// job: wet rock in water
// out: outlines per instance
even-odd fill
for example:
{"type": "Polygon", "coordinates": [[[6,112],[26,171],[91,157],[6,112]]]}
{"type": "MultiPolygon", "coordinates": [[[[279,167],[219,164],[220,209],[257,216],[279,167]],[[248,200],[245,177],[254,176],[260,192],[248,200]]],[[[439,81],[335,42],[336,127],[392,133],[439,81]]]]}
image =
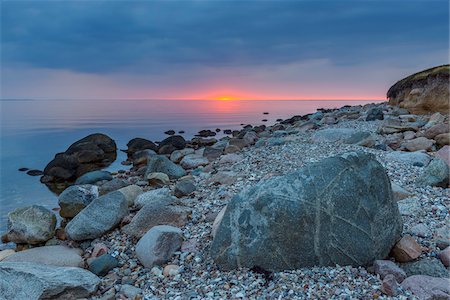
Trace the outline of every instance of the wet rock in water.
{"type": "Polygon", "coordinates": [[[263,181],[235,196],[229,203],[211,246],[211,254],[216,263],[225,269],[257,266],[270,271],[293,269],[317,265],[323,266],[346,265],[358,266],[371,264],[374,260],[386,257],[393,245],[399,240],[402,229],[402,222],[397,205],[393,198],[389,179],[383,167],[369,154],[351,152],[311,164],[293,173],[263,181]]]}
{"type": "Polygon", "coordinates": [[[270,113],[268,112],[263,112],[264,115],[268,115],[270,113]]]}
{"type": "Polygon", "coordinates": [[[435,142],[424,137],[417,137],[419,138],[412,139],[407,141],[403,143],[404,147],[409,151],[413,152],[422,150],[429,151],[431,150],[434,143],[435,142]]]}
{"type": "Polygon", "coordinates": [[[258,139],[258,135],[253,131],[247,131],[243,137],[244,142],[245,141],[247,145],[254,145],[258,139]]]}
{"type": "Polygon", "coordinates": [[[142,164],[147,164],[148,160],[152,157],[157,155],[157,153],[155,151],[149,149],[145,150],[139,151],[133,154],[132,159],[132,164],[135,166],[144,165],[142,164]]]}
{"type": "Polygon", "coordinates": [[[375,260],[373,265],[375,274],[379,274],[381,279],[385,278],[389,274],[394,276],[395,280],[399,283],[401,283],[407,276],[404,270],[397,266],[394,262],[387,260],[375,260]]]}
{"type": "Polygon", "coordinates": [[[3,241],[12,242],[19,244],[23,243],[26,244],[39,244],[47,241],[53,237],[55,233],[56,221],[56,217],[53,212],[41,206],[35,205],[25,207],[16,209],[8,214],[8,226],[6,234],[2,238],[3,241]]]}
{"type": "Polygon", "coordinates": [[[164,201],[169,202],[167,203],[172,202],[176,200],[172,195],[171,197],[170,189],[168,188],[161,188],[157,189],[151,190],[140,195],[135,199],[134,205],[139,209],[143,207],[144,205],[155,202],[164,201]]]}
{"type": "Polygon", "coordinates": [[[449,278],[449,272],[441,262],[441,261],[435,258],[424,258],[417,261],[405,263],[401,264],[401,268],[405,271],[408,276],[419,275],[425,275],[435,277],[442,277],[449,278]]]}
{"type": "Polygon", "coordinates": [[[40,176],[44,174],[44,172],[40,170],[34,169],[33,170],[29,170],[25,173],[28,175],[33,176],[40,176]]]}
{"type": "Polygon", "coordinates": [[[68,223],[65,229],[69,238],[73,240],[78,241],[90,239],[94,239],[101,236],[105,233],[114,228],[119,224],[123,217],[127,216],[128,210],[128,205],[127,201],[122,193],[116,191],[100,197],[94,200],[68,223]]]}
{"type": "Polygon", "coordinates": [[[163,132],[167,135],[174,135],[175,133],[175,131],[173,130],[170,130],[163,132]]]}
{"type": "Polygon", "coordinates": [[[280,118],[275,120],[277,121],[275,122],[282,122],[284,120],[280,118]]]}
{"type": "Polygon", "coordinates": [[[209,160],[205,157],[195,154],[189,154],[191,155],[187,155],[181,160],[180,165],[185,169],[194,169],[198,167],[207,165],[209,162],[209,160]]]}
{"type": "Polygon", "coordinates": [[[262,122],[267,122],[269,120],[265,119],[262,119],[262,122]]]}
{"type": "Polygon", "coordinates": [[[8,257],[3,260],[5,262],[20,262],[37,263],[46,265],[50,265],[62,267],[82,267],[81,249],[71,248],[66,246],[58,245],[53,246],[46,246],[33,248],[18,252],[8,257]]]}
{"type": "Polygon", "coordinates": [[[228,134],[228,135],[232,133],[232,130],[230,129],[226,129],[222,132],[224,132],[224,134],[228,134]]]}
{"type": "Polygon", "coordinates": [[[99,186],[99,193],[100,195],[104,195],[114,191],[116,191],[120,189],[130,185],[130,183],[129,182],[122,179],[117,178],[113,178],[113,179],[104,183],[99,186]]]}
{"type": "Polygon", "coordinates": [[[183,240],[182,231],[178,228],[166,225],[162,225],[160,226],[156,226],[149,230],[139,241],[136,246],[136,255],[141,263],[147,268],[151,268],[156,265],[161,265],[167,262],[172,257],[175,252],[180,249],[183,240]]]}
{"type": "Polygon", "coordinates": [[[366,117],[366,121],[368,121],[383,120],[384,118],[383,109],[380,107],[374,107],[369,110],[366,117]]]}
{"type": "Polygon", "coordinates": [[[167,174],[159,172],[154,172],[152,173],[146,174],[146,178],[148,182],[151,187],[155,187],[157,188],[162,187],[169,184],[170,182],[169,176],[167,174]]]}
{"type": "Polygon", "coordinates": [[[78,178],[75,182],[76,185],[90,184],[94,184],[100,181],[108,181],[113,179],[113,178],[110,172],[106,171],[93,171],[85,174],[78,178]]]}
{"type": "Polygon", "coordinates": [[[129,185],[118,190],[118,192],[122,193],[127,201],[128,205],[129,206],[133,206],[136,198],[141,194],[143,193],[143,192],[142,188],[136,185],[129,185]]]}
{"type": "Polygon", "coordinates": [[[209,137],[217,135],[215,134],[217,133],[210,130],[202,130],[198,132],[199,133],[195,135],[197,136],[202,137],[209,137]]]}
{"type": "Polygon", "coordinates": [[[186,132],[183,130],[178,131],[179,134],[184,134],[186,132]]]}
{"type": "Polygon", "coordinates": [[[174,194],[175,196],[179,198],[190,195],[191,194],[196,190],[196,186],[194,182],[191,180],[181,180],[175,185],[174,194]]]}
{"type": "Polygon", "coordinates": [[[97,290],[100,280],[97,276],[86,270],[80,268],[68,267],[58,267],[40,264],[21,262],[0,262],[0,298],[11,300],[36,299],[79,299],[90,296],[97,290]]]}
{"type": "Polygon", "coordinates": [[[432,186],[447,187],[449,184],[449,178],[450,168],[442,159],[435,157],[431,161],[425,169],[422,175],[418,178],[416,183],[420,186],[432,186]]]}
{"type": "Polygon", "coordinates": [[[97,133],[88,136],[74,143],[63,153],[56,154],[54,159],[44,168],[44,175],[41,179],[41,181],[46,183],[59,182],[72,182],[82,175],[91,171],[97,170],[107,166],[115,160],[117,155],[117,147],[114,141],[106,135],[97,133]]]}
{"type": "Polygon", "coordinates": [[[158,144],[158,151],[164,147],[169,146],[171,147],[175,150],[180,150],[185,148],[186,146],[186,141],[182,136],[178,135],[174,135],[165,139],[158,144]]]}
{"type": "Polygon", "coordinates": [[[151,141],[143,138],[134,138],[127,143],[127,149],[126,151],[129,157],[133,156],[134,153],[144,150],[149,149],[155,151],[157,151],[157,145],[151,141]]]}
{"type": "Polygon", "coordinates": [[[184,226],[189,220],[191,213],[191,209],[183,206],[173,205],[171,203],[168,199],[163,199],[160,201],[154,201],[141,208],[128,225],[124,226],[123,231],[127,234],[139,238],[145,234],[149,230],[153,227],[159,225],[170,225],[180,227],[184,226]]]}
{"type": "Polygon", "coordinates": [[[430,162],[432,157],[425,153],[419,151],[417,152],[408,152],[398,151],[394,151],[387,154],[386,158],[394,161],[398,161],[406,163],[417,166],[426,166],[430,162]]]}
{"type": "Polygon", "coordinates": [[[90,203],[99,196],[99,191],[97,186],[91,185],[75,185],[69,187],[62,192],[58,198],[58,203],[61,208],[59,212],[62,218],[73,218],[90,203]]]}
{"type": "Polygon", "coordinates": [[[156,172],[163,173],[168,175],[170,179],[177,179],[186,175],[186,172],[181,166],[177,165],[171,161],[165,156],[161,155],[156,155],[149,158],[145,175],[146,178],[148,174],[156,172]]]}
{"type": "Polygon", "coordinates": [[[202,147],[211,146],[217,143],[217,139],[213,138],[203,138],[197,137],[191,139],[191,144],[198,147],[198,148],[202,147]]]}
{"type": "Polygon", "coordinates": [[[391,255],[395,258],[396,261],[401,262],[408,262],[413,260],[417,258],[421,255],[422,251],[420,246],[415,239],[408,235],[406,235],[401,238],[395,245],[392,249],[391,255]]]}
{"type": "Polygon", "coordinates": [[[29,170],[29,168],[21,167],[23,168],[19,168],[18,171],[23,172],[24,172],[29,170]]]}
{"type": "Polygon", "coordinates": [[[105,276],[111,270],[119,265],[119,261],[115,258],[108,254],[105,254],[93,259],[89,264],[89,271],[99,276],[105,276]]]}

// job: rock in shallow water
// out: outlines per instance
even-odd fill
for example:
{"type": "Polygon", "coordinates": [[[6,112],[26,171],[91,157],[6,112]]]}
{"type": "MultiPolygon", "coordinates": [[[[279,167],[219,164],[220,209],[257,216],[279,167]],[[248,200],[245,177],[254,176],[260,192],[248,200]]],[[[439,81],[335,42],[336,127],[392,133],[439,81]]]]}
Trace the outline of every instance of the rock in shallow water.
{"type": "Polygon", "coordinates": [[[68,218],[73,218],[83,209],[96,198],[99,196],[99,191],[97,186],[91,185],[75,185],[69,187],[63,191],[60,195],[58,199],[58,203],[61,208],[59,214],[60,212],[61,217],[68,218]]]}
{"type": "Polygon", "coordinates": [[[125,217],[128,212],[128,205],[127,201],[122,193],[117,191],[105,195],[98,198],[93,201],[67,224],[66,228],[66,232],[69,238],[77,241],[89,239],[93,239],[99,237],[119,224],[122,218],[125,217]]]}
{"type": "Polygon", "coordinates": [[[0,262],[0,299],[16,300],[31,299],[77,299],[87,297],[96,291],[100,280],[97,276],[86,270],[74,267],[57,267],[32,263],[6,262],[0,262]]]}
{"type": "Polygon", "coordinates": [[[41,206],[33,205],[14,210],[8,214],[8,230],[4,237],[2,237],[3,240],[18,243],[37,244],[45,242],[52,238],[54,235],[56,224],[56,216],[49,210],[41,206]]]}
{"type": "Polygon", "coordinates": [[[336,264],[357,266],[370,264],[376,259],[384,258],[400,237],[402,229],[402,222],[396,202],[393,200],[390,182],[383,167],[370,154],[356,153],[348,153],[341,156],[329,158],[305,167],[296,172],[267,180],[235,196],[228,205],[211,246],[211,253],[216,263],[225,269],[257,266],[267,270],[275,271],[320,265],[325,266],[332,266],[336,264]]]}

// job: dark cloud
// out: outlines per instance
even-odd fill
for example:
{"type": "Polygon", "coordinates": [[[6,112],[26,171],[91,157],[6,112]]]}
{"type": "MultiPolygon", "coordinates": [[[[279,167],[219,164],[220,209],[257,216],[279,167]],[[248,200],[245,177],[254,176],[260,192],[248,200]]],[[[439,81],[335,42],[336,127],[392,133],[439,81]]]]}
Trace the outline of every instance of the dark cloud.
{"type": "Polygon", "coordinates": [[[441,51],[448,48],[448,1],[359,1],[118,1],[35,2],[23,1],[2,3],[2,64],[8,66],[20,66],[38,68],[61,69],[92,73],[127,72],[156,73],[176,70],[185,67],[240,67],[260,65],[274,65],[318,59],[326,59],[337,65],[353,65],[369,60],[391,60],[393,64],[409,64],[416,53],[441,51]]]}

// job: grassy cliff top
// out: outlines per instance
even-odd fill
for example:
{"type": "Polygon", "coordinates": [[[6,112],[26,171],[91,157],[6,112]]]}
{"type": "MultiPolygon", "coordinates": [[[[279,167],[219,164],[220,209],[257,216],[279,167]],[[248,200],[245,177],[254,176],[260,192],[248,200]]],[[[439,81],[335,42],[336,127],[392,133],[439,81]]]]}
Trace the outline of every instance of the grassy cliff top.
{"type": "Polygon", "coordinates": [[[412,88],[413,84],[420,83],[425,83],[429,77],[441,77],[445,78],[450,76],[450,65],[442,65],[427,69],[411,75],[401,80],[396,83],[388,90],[387,95],[388,98],[395,98],[401,90],[408,88],[412,88]]]}

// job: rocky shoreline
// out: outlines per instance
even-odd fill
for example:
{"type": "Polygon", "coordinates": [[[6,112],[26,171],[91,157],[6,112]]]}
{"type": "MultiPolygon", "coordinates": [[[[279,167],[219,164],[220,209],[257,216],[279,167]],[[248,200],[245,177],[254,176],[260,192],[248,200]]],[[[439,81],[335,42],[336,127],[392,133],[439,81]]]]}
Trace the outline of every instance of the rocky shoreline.
{"type": "MultiPolygon", "coordinates": [[[[97,145],[72,145],[64,154],[73,171],[69,174],[59,167],[50,175],[62,174],[73,182],[58,182],[66,189],[59,196],[60,214],[64,219],[59,229],[54,213],[36,205],[9,213],[8,231],[1,239],[17,243],[17,249],[0,251],[0,298],[19,299],[24,295],[37,298],[54,297],[101,299],[295,299],[370,299],[392,297],[398,299],[450,299],[449,262],[450,257],[449,127],[449,115],[438,113],[415,115],[404,109],[381,103],[362,106],[347,106],[283,120],[272,126],[247,126],[219,140],[214,139],[213,131],[204,132],[189,141],[174,135],[158,144],[142,139],[132,139],[128,145],[128,160],[122,163],[133,167],[113,174],[98,170],[81,174],[73,156],[82,157],[83,168],[92,171],[88,163],[104,166],[101,144],[108,144],[107,156],[114,155],[113,144],[102,135],[97,145]],[[262,209],[250,210],[247,223],[230,231],[233,237],[237,231],[240,237],[228,246],[226,223],[235,209],[240,219],[247,217],[237,207],[253,196],[257,207],[265,198],[289,199],[294,191],[300,195],[311,193],[307,185],[287,176],[299,170],[298,178],[314,179],[316,188],[325,192],[308,198],[298,197],[300,203],[328,198],[356,215],[363,206],[367,217],[348,217],[352,223],[350,227],[333,231],[341,242],[348,238],[345,251],[353,259],[350,263],[322,243],[313,244],[321,260],[305,265],[310,250],[308,231],[302,233],[300,248],[277,239],[285,263],[275,262],[271,244],[276,224],[283,223],[288,239],[297,232],[293,223],[310,224],[309,215],[300,216],[308,207],[289,206],[285,214],[273,215],[262,209]],[[258,256],[243,248],[249,240],[258,242],[258,256]],[[354,227],[371,226],[370,232],[359,236],[354,227]],[[33,290],[23,283],[24,277],[40,286],[33,290]],[[255,217],[261,218],[271,226],[255,226],[255,217]],[[364,200],[368,197],[379,206],[366,208],[364,200]],[[348,177],[341,178],[340,168],[353,170],[348,177]],[[224,260],[218,258],[231,247],[231,254],[224,260]],[[248,261],[256,257],[257,262],[267,260],[265,265],[248,261]],[[286,259],[291,252],[301,258],[286,259]],[[326,170],[314,174],[321,165],[326,170]],[[352,204],[361,203],[353,212],[352,204]],[[296,214],[287,219],[293,209],[296,214]],[[239,228],[250,228],[248,233],[239,228]]],[[[336,218],[347,218],[336,208],[326,212],[336,218]]],[[[272,211],[279,212],[286,201],[281,201],[272,211]]],[[[45,182],[50,183],[49,172],[44,171],[45,182]]]]}

